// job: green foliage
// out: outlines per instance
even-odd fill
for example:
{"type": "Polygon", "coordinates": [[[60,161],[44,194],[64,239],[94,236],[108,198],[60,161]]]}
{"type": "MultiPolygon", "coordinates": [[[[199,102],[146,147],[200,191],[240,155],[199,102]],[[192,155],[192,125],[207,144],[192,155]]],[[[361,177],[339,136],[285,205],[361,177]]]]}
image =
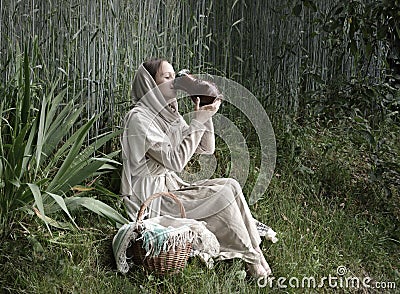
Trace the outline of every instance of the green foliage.
{"type": "MultiPolygon", "coordinates": [[[[0,287],[7,292],[83,292],[102,293],[125,292],[160,293],[244,293],[265,292],[251,280],[243,279],[243,262],[219,262],[214,270],[208,270],[197,260],[192,260],[181,275],[160,279],[135,268],[125,276],[116,273],[110,246],[116,223],[127,222],[113,207],[119,197],[111,181],[119,182],[115,146],[111,144],[119,132],[103,134],[102,130],[118,125],[129,104],[130,82],[139,63],[149,56],[162,55],[171,59],[177,69],[183,67],[227,76],[243,82],[252,92],[257,93],[273,122],[276,136],[278,156],[275,174],[264,197],[251,208],[254,216],[272,226],[278,233],[279,242],[272,245],[264,242],[262,247],[276,277],[335,276],[337,266],[346,265],[351,276],[370,277],[375,281],[399,281],[399,197],[400,178],[399,121],[400,93],[392,81],[398,78],[391,67],[399,61],[399,1],[318,1],[314,0],[262,1],[125,1],[119,6],[110,1],[77,4],[67,0],[57,7],[48,1],[37,3],[39,10],[22,1],[6,1],[2,4],[1,65],[0,106],[0,221],[2,240],[0,244],[0,287]],[[21,31],[33,45],[21,51],[18,44],[21,31]],[[43,223],[60,228],[49,233],[43,223]],[[76,186],[90,180],[91,187],[76,186]],[[94,212],[78,213],[82,207],[94,212]],[[74,226],[83,230],[65,230],[74,226]],[[107,178],[97,177],[107,172],[107,178]]],[[[249,178],[243,189],[247,194],[257,176],[259,157],[257,137],[247,120],[241,119],[236,112],[222,109],[221,113],[230,118],[245,135],[251,158],[249,178]]],[[[217,139],[216,155],[218,165],[214,176],[225,176],[231,172],[229,148],[217,139]]],[[[280,291],[296,293],[300,290],[287,288],[280,291]]],[[[322,288],[318,290],[335,293],[337,289],[322,288]]],[[[196,162],[187,168],[197,170],[196,162]]],[[[355,292],[367,289],[349,289],[355,292]]]]}
{"type": "MultiPolygon", "coordinates": [[[[15,232],[14,237],[17,241],[6,239],[0,246],[0,270],[4,273],[0,278],[0,283],[6,291],[13,292],[29,291],[36,293],[48,292],[139,293],[288,293],[309,292],[310,288],[294,288],[287,283],[290,278],[314,277],[318,280],[327,276],[339,277],[336,270],[340,266],[344,266],[349,270],[344,277],[369,277],[374,281],[398,282],[399,254],[399,243],[398,221],[394,216],[398,211],[398,195],[388,202],[380,182],[370,182],[369,173],[375,169],[370,160],[372,154],[366,139],[358,131],[359,119],[351,119],[326,125],[316,121],[301,125],[297,121],[275,123],[279,154],[277,169],[264,198],[251,208],[254,216],[272,226],[278,233],[279,240],[275,245],[263,240],[262,247],[265,255],[272,268],[274,278],[285,277],[288,288],[282,289],[259,288],[255,280],[244,276],[244,263],[239,260],[216,262],[216,268],[209,270],[197,259],[191,258],[186,268],[179,275],[161,278],[145,273],[141,267],[134,267],[125,275],[117,274],[110,245],[117,228],[89,213],[78,216],[75,220],[78,226],[85,226],[85,231],[70,231],[56,230],[51,237],[48,232],[29,219],[22,223],[23,227],[15,232]]],[[[318,288],[318,293],[337,293],[339,287],[331,288],[326,280],[324,287],[318,288]]],[[[382,125],[382,130],[373,134],[378,141],[390,135],[382,125]]],[[[356,293],[366,288],[343,288],[343,292],[356,293]]],[[[228,156],[229,152],[222,147],[217,151],[220,157],[228,156]]],[[[399,147],[392,143],[391,148],[397,153],[399,147]]],[[[224,173],[222,166],[219,172],[224,173]]]]}
{"type": "Polygon", "coordinates": [[[380,124],[379,128],[373,128],[368,120],[359,115],[352,118],[352,129],[354,130],[353,139],[365,152],[370,168],[368,172],[368,179],[370,184],[376,187],[380,196],[377,200],[372,194],[367,201],[377,201],[397,222],[400,221],[400,208],[399,204],[400,190],[400,160],[398,155],[400,151],[398,144],[399,140],[400,126],[392,121],[389,116],[386,121],[380,124]]]}
{"type": "MultiPolygon", "coordinates": [[[[293,14],[298,17],[301,11],[302,5],[311,8],[312,12],[319,16],[314,19],[314,23],[320,27],[320,31],[325,33],[324,39],[327,45],[330,49],[330,58],[336,59],[333,64],[339,68],[345,62],[351,62],[347,53],[349,52],[354,59],[355,71],[357,74],[365,76],[371,72],[370,64],[373,58],[378,58],[382,55],[386,57],[393,53],[394,54],[399,53],[394,51],[397,43],[400,38],[400,17],[397,12],[400,7],[399,1],[357,1],[359,0],[347,1],[338,1],[325,12],[318,9],[315,4],[309,5],[313,1],[303,1],[297,4],[293,9],[293,14]]],[[[396,60],[400,60],[398,55],[393,56],[396,60]]]]}
{"type": "Polygon", "coordinates": [[[305,115],[310,115],[326,121],[331,120],[337,121],[355,115],[360,115],[368,119],[372,125],[376,125],[388,118],[398,121],[397,117],[400,110],[400,92],[390,86],[386,83],[372,84],[364,80],[354,79],[348,82],[344,77],[329,82],[318,90],[306,92],[302,96],[304,107],[301,112],[305,115]]]}
{"type": "Polygon", "coordinates": [[[82,123],[80,128],[74,131],[73,126],[77,125],[83,106],[79,107],[73,98],[67,103],[63,103],[66,89],[60,90],[56,93],[59,81],[55,81],[48,87],[43,84],[36,85],[42,91],[35,91],[31,89],[31,70],[26,48],[17,78],[6,84],[1,86],[1,91],[6,98],[0,103],[0,127],[1,131],[0,150],[0,235],[8,234],[12,229],[17,216],[33,210],[48,225],[63,226],[46,216],[48,211],[53,213],[59,209],[63,211],[73,222],[68,206],[77,199],[81,199],[80,205],[96,211],[121,223],[127,221],[115,211],[104,204],[99,205],[95,200],[76,197],[72,198],[67,197],[71,188],[92,177],[114,169],[113,165],[120,164],[112,159],[118,152],[113,153],[99,157],[95,155],[101,147],[111,139],[118,136],[119,132],[104,134],[90,140],[89,144],[84,146],[90,129],[99,117],[95,116],[82,123]]]}

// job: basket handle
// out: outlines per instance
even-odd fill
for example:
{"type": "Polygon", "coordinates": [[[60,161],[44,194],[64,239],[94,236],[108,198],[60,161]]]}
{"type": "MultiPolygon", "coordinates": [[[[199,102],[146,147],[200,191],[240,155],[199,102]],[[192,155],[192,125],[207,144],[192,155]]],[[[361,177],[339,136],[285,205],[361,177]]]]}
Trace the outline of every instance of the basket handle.
{"type": "Polygon", "coordinates": [[[159,192],[161,193],[156,193],[152,195],[145,200],[141,206],[137,216],[137,223],[142,221],[143,215],[145,211],[145,210],[152,200],[164,196],[164,197],[168,197],[174,200],[179,207],[180,209],[180,213],[182,218],[186,218],[186,215],[184,207],[181,202],[177,197],[177,196],[172,193],[168,192],[159,192]]]}

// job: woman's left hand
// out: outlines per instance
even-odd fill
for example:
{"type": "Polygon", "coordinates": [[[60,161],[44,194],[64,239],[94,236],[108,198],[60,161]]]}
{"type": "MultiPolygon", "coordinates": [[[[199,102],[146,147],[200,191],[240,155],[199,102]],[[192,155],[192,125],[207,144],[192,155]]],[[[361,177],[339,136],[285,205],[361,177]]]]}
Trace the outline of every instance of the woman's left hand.
{"type": "Polygon", "coordinates": [[[194,109],[195,113],[195,119],[200,122],[204,123],[207,121],[218,111],[222,101],[222,95],[220,95],[214,100],[215,101],[211,104],[200,106],[200,99],[201,98],[197,97],[194,109]]]}

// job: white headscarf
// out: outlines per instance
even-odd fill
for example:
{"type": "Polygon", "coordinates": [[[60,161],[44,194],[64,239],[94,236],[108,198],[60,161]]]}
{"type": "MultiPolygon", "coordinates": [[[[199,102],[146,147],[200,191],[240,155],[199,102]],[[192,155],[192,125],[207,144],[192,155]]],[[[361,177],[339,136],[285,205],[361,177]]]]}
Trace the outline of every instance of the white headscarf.
{"type": "Polygon", "coordinates": [[[135,107],[144,107],[151,111],[154,115],[162,117],[167,123],[172,123],[181,118],[177,110],[177,104],[176,100],[170,101],[166,101],[153,78],[150,74],[146,69],[142,63],[135,75],[132,87],[133,102],[137,103],[135,107]],[[171,105],[172,107],[168,106],[171,105]]]}
{"type": "MultiPolygon", "coordinates": [[[[133,80],[132,89],[133,101],[137,104],[126,114],[124,122],[124,131],[121,137],[122,155],[123,168],[121,182],[121,193],[131,218],[134,219],[134,213],[139,210],[139,203],[142,203],[149,194],[165,189],[161,184],[161,179],[157,182],[153,176],[165,174],[165,168],[154,161],[148,161],[144,158],[147,154],[148,142],[153,140],[153,136],[161,136],[165,133],[165,140],[168,140],[168,135],[171,129],[177,128],[179,129],[184,122],[183,117],[178,113],[176,100],[167,102],[153,78],[142,64],[138,69],[133,80]],[[151,175],[151,181],[154,181],[154,185],[142,185],[137,183],[139,177],[143,177],[147,175],[151,175]],[[153,132],[155,128],[160,130],[159,134],[153,132]],[[131,197],[138,198],[135,202],[131,197]]],[[[155,214],[159,214],[160,208],[160,199],[156,199],[151,203],[150,208],[155,214]]]]}

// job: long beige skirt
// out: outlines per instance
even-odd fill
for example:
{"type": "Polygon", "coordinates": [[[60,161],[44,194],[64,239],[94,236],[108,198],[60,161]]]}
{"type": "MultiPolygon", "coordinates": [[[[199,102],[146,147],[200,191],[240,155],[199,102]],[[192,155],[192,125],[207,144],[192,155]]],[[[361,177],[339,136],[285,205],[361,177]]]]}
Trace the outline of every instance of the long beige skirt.
{"type": "MultiPolygon", "coordinates": [[[[220,244],[220,253],[218,258],[222,260],[226,259],[239,258],[249,263],[260,263],[260,254],[254,249],[262,242],[253,217],[244,196],[240,185],[236,180],[228,178],[219,178],[200,181],[182,189],[171,191],[181,200],[186,212],[186,217],[206,222],[209,230],[214,233],[220,244]]],[[[179,211],[175,203],[170,198],[162,198],[161,207],[161,214],[166,214],[179,216],[179,211]]]]}

